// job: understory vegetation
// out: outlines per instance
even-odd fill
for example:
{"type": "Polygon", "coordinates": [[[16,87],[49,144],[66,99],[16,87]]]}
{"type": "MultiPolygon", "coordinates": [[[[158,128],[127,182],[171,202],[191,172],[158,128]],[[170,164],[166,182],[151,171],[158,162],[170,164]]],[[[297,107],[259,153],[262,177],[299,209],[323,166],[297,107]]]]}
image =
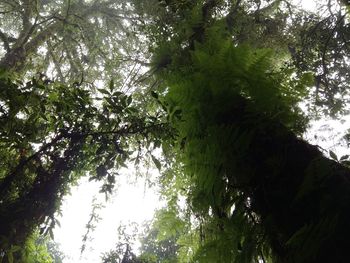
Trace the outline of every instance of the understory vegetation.
{"type": "MultiPolygon", "coordinates": [[[[82,0],[49,1],[39,0],[0,0],[0,139],[0,262],[64,262],[64,257],[54,240],[52,229],[59,224],[57,219],[63,199],[82,176],[103,183],[100,192],[109,197],[115,190],[121,168],[132,167],[138,168],[150,162],[161,174],[151,184],[157,184],[167,205],[157,212],[140,239],[141,251],[135,252],[130,237],[120,229],[125,238],[100,258],[102,263],[213,262],[264,262],[279,263],[348,262],[350,206],[350,164],[348,155],[338,156],[306,141],[303,137],[311,121],[326,118],[339,119],[349,113],[349,5],[347,1],[322,1],[317,3],[317,11],[308,11],[287,0],[119,0],[88,1],[82,0]]],[[[89,223],[84,242],[93,225],[89,223]]]]}

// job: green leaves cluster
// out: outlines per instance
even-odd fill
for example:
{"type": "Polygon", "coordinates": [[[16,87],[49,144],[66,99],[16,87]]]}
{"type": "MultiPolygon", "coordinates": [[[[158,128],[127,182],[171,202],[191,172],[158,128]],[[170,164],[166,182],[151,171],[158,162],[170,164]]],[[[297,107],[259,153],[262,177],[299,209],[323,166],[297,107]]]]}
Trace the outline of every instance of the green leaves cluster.
{"type": "MultiPolygon", "coordinates": [[[[46,263],[50,263],[54,262],[59,263],[65,256],[58,250],[57,246],[54,242],[50,241],[48,237],[44,237],[40,235],[38,231],[33,232],[27,239],[25,243],[22,247],[17,245],[12,245],[8,251],[7,251],[5,256],[0,257],[0,262],[6,262],[10,263],[21,262],[35,263],[39,262],[46,263]]],[[[1,241],[6,243],[6,239],[2,239],[1,241]]]]}
{"type": "Polygon", "coordinates": [[[164,81],[168,91],[163,99],[168,110],[169,120],[178,133],[175,143],[177,147],[175,154],[177,162],[182,164],[184,176],[174,180],[182,180],[176,185],[186,185],[189,204],[193,214],[198,216],[199,224],[191,227],[197,235],[197,241],[199,245],[190,257],[195,262],[258,262],[264,258],[271,258],[271,252],[268,242],[264,238],[264,231],[261,227],[260,217],[251,210],[251,200],[249,196],[249,187],[254,177],[254,171],[245,162],[251,149],[251,145],[260,131],[267,130],[272,121],[300,134],[304,130],[306,121],[297,105],[305,94],[305,83],[293,80],[288,72],[283,72],[272,65],[271,51],[254,49],[246,45],[235,46],[232,40],[226,38],[221,21],[205,28],[202,41],[195,42],[193,50],[182,50],[183,54],[188,56],[183,62],[178,58],[180,53],[174,52],[173,62],[158,75],[164,81]]]}
{"type": "Polygon", "coordinates": [[[0,236],[7,242],[1,242],[0,249],[2,255],[6,255],[10,252],[13,245],[23,246],[30,234],[41,224],[46,225],[42,229],[42,233],[50,233],[56,223],[55,214],[59,209],[62,198],[69,190],[70,186],[76,182],[82,175],[89,175],[90,179],[103,181],[101,191],[107,194],[111,193],[116,182],[119,168],[126,167],[127,161],[134,159],[141,160],[145,148],[147,153],[151,142],[161,137],[167,133],[167,128],[161,121],[150,114],[141,113],[138,108],[137,102],[133,102],[131,96],[115,91],[112,82],[108,89],[100,89],[96,96],[89,88],[77,85],[67,86],[51,82],[45,76],[41,75],[23,83],[6,72],[2,72],[0,76],[0,124],[1,165],[0,180],[0,236]]]}
{"type": "MultiPolygon", "coordinates": [[[[341,10],[326,19],[296,11],[287,1],[178,1],[71,1],[65,3],[41,1],[32,3],[1,1],[8,10],[0,14],[3,21],[0,32],[5,52],[0,64],[4,68],[20,72],[33,66],[35,72],[53,68],[52,75],[62,82],[79,78],[82,82],[66,85],[52,82],[42,74],[27,81],[20,81],[6,71],[0,71],[0,227],[0,259],[10,262],[21,257],[26,249],[44,251],[38,260],[46,261],[44,248],[33,246],[29,238],[40,224],[45,235],[59,222],[54,217],[63,197],[80,177],[87,174],[91,180],[104,181],[100,191],[110,195],[117,180],[118,169],[133,161],[136,167],[146,152],[157,169],[164,172],[160,180],[169,203],[168,209],[160,212],[144,244],[144,259],[153,262],[258,262],[272,259],[271,249],[282,243],[297,250],[301,240],[310,234],[316,236],[335,226],[333,218],[328,217],[314,223],[300,227],[298,218],[284,229],[268,210],[270,204],[263,206],[265,199],[276,201],[271,196],[282,197],[273,204],[278,208],[288,196],[270,182],[283,172],[287,175],[279,179],[280,185],[306,186],[297,193],[301,200],[315,201],[307,196],[317,196],[319,189],[311,185],[314,179],[321,181],[323,174],[300,179],[306,168],[295,161],[301,172],[294,179],[284,165],[292,161],[290,147],[303,145],[294,135],[304,132],[306,122],[297,105],[309,92],[308,88],[315,86],[313,105],[329,105],[331,114],[341,111],[347,85],[347,22],[341,10]],[[130,83],[151,83],[152,95],[167,113],[166,119],[155,106],[141,105],[142,92],[135,96],[121,92],[123,88],[131,89],[130,83]],[[152,69],[136,81],[143,63],[137,56],[145,51],[145,43],[154,54],[152,69]],[[174,201],[180,194],[187,197],[187,215],[181,218],[174,201]],[[112,74],[115,80],[105,88],[96,88],[82,83],[108,79],[112,74]],[[177,161],[172,167],[150,152],[162,145],[166,161],[177,161]],[[39,57],[35,52],[41,47],[47,51],[45,57],[39,57]],[[163,119],[169,122],[176,134],[170,132],[163,119]],[[135,27],[144,30],[136,39],[135,27]],[[296,26],[290,25],[290,19],[298,22],[296,26]],[[17,21],[14,14],[22,17],[17,21]]],[[[128,244],[121,244],[117,255],[119,260],[138,261],[128,244]]],[[[317,156],[325,162],[318,162],[315,168],[330,167],[339,163],[324,161],[312,147],[306,147],[308,156],[317,156]]],[[[348,156],[338,157],[330,151],[333,160],[348,166],[348,156]]],[[[322,248],[320,242],[307,252],[310,257],[322,248]]],[[[320,209],[331,206],[326,198],[320,209]]]]}

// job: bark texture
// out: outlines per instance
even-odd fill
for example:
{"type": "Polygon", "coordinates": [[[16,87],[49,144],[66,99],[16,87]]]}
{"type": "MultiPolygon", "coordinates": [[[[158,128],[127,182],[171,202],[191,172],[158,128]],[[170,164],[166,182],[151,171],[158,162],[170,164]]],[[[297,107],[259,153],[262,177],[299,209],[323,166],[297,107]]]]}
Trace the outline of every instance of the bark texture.
{"type": "Polygon", "coordinates": [[[237,125],[243,133],[253,132],[250,145],[238,163],[244,177],[237,177],[237,162],[235,165],[228,163],[226,169],[231,181],[247,187],[240,188],[250,199],[252,212],[258,215],[259,222],[263,227],[274,252],[277,256],[277,262],[309,263],[318,262],[349,262],[350,234],[350,170],[339,163],[325,157],[317,146],[311,145],[299,138],[287,128],[275,121],[268,119],[257,113],[252,120],[252,112],[248,110],[247,101],[242,100],[233,107],[231,113],[219,117],[221,124],[237,125]],[[249,113],[249,119],[245,118],[249,113]]]}

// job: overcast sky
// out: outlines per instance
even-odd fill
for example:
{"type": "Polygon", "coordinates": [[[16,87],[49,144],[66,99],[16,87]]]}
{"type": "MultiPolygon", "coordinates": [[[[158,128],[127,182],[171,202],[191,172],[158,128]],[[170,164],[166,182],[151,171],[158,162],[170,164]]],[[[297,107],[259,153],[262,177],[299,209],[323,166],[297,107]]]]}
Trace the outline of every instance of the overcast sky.
{"type": "MultiPolygon", "coordinates": [[[[61,249],[69,258],[65,259],[63,263],[77,263],[81,262],[88,263],[93,263],[100,262],[100,256],[102,252],[106,252],[113,248],[117,240],[117,229],[120,224],[126,225],[131,222],[135,222],[141,225],[146,220],[152,220],[155,208],[160,208],[162,204],[159,200],[156,188],[149,188],[145,187],[145,178],[138,178],[135,182],[135,171],[131,167],[129,170],[125,169],[121,171],[118,180],[119,184],[116,188],[115,194],[106,203],[104,195],[99,193],[99,188],[100,184],[95,182],[88,182],[87,178],[82,179],[79,186],[72,188],[72,194],[66,197],[62,205],[63,217],[59,218],[61,227],[56,227],[54,232],[55,240],[61,244],[61,249]],[[86,243],[86,249],[82,256],[80,254],[80,249],[82,245],[82,237],[86,231],[85,225],[89,222],[92,201],[95,196],[98,202],[103,204],[105,208],[99,210],[98,214],[102,219],[98,222],[97,227],[89,236],[94,239],[86,243]]],[[[151,171],[156,176],[158,172],[154,170],[151,171]]]]}

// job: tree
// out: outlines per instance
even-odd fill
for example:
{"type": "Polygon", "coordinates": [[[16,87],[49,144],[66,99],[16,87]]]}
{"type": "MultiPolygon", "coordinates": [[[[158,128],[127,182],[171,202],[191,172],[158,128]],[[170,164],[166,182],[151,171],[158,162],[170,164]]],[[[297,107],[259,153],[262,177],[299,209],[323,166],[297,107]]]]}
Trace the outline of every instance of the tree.
{"type": "Polygon", "coordinates": [[[1,152],[0,195],[0,235],[2,239],[0,246],[1,256],[6,258],[12,246],[23,246],[34,230],[41,226],[43,234],[51,234],[54,226],[58,223],[54,216],[59,209],[62,197],[69,191],[69,187],[83,175],[88,172],[91,180],[101,180],[105,182],[101,190],[108,195],[112,190],[115,183],[118,167],[125,166],[127,161],[140,162],[146,152],[150,152],[154,142],[159,140],[166,125],[159,122],[162,118],[157,108],[147,113],[137,96],[132,97],[121,92],[136,75],[139,69],[132,69],[127,76],[129,63],[143,64],[141,60],[132,58],[132,52],[141,42],[133,43],[133,33],[124,27],[133,21],[132,14],[125,11],[131,8],[126,2],[102,1],[62,1],[33,1],[1,1],[1,30],[0,35],[4,49],[2,53],[0,79],[1,84],[0,99],[1,106],[0,119],[2,127],[0,133],[1,152]],[[114,80],[104,84],[109,88],[98,88],[90,83],[97,79],[97,73],[105,81],[112,76],[114,80]],[[127,65],[122,70],[116,70],[121,61],[127,65]],[[41,73],[36,72],[49,72],[50,79],[41,73]],[[128,42],[121,40],[128,35],[128,42]],[[58,78],[61,82],[51,82],[58,78]],[[53,67],[53,72],[47,71],[53,67]],[[99,72],[104,69],[104,75],[99,72]]]}
{"type": "Polygon", "coordinates": [[[52,240],[49,240],[47,243],[47,248],[48,252],[52,258],[54,263],[63,263],[63,261],[66,257],[66,256],[60,249],[60,245],[52,240]]]}
{"type": "Polygon", "coordinates": [[[147,261],[139,260],[133,252],[129,244],[117,244],[117,247],[115,251],[111,251],[105,254],[102,258],[102,262],[105,263],[148,263],[147,261]]]}
{"type": "Polygon", "coordinates": [[[151,263],[146,260],[144,260],[136,256],[134,252],[132,247],[134,244],[139,227],[137,223],[131,223],[128,225],[120,225],[118,228],[118,240],[115,246],[115,248],[106,253],[102,255],[101,259],[103,263],[151,263]]]}
{"type": "Polygon", "coordinates": [[[179,237],[186,234],[186,228],[185,220],[180,218],[179,213],[179,207],[172,207],[170,206],[157,211],[155,216],[149,227],[145,228],[145,233],[141,239],[140,258],[145,260],[147,262],[152,262],[156,263],[160,262],[169,263],[177,263],[180,250],[180,246],[178,242],[179,237]]]}
{"type": "Polygon", "coordinates": [[[62,198],[68,191],[70,186],[89,171],[90,180],[99,180],[104,182],[101,191],[107,194],[111,193],[116,179],[118,168],[125,166],[127,161],[134,160],[138,161],[142,158],[141,151],[150,151],[151,147],[149,142],[161,136],[166,125],[161,123],[160,119],[146,113],[145,115],[138,110],[136,101],[132,102],[132,97],[117,91],[112,81],[107,89],[100,89],[99,97],[95,98],[88,89],[80,86],[71,87],[50,82],[46,77],[41,76],[24,83],[13,78],[6,72],[2,72],[0,79],[2,90],[0,91],[1,115],[0,143],[2,147],[0,152],[2,169],[0,175],[0,235],[3,240],[0,244],[1,255],[6,255],[13,245],[22,246],[33,231],[43,224],[42,233],[50,233],[57,222],[54,215],[59,209],[62,198]],[[96,98],[101,104],[96,105],[96,98]]]}
{"type": "MultiPolygon", "coordinates": [[[[188,220],[187,218],[179,215],[179,207],[174,204],[171,206],[158,210],[152,221],[144,224],[143,233],[139,234],[139,238],[141,245],[138,257],[132,251],[132,247],[135,246],[136,234],[135,228],[132,234],[128,233],[125,228],[119,227],[119,239],[114,249],[103,255],[102,260],[103,263],[125,262],[123,260],[127,258],[132,262],[147,263],[158,263],[162,262],[167,263],[173,263],[180,262],[178,258],[182,256],[190,248],[186,246],[182,249],[185,251],[181,251],[181,246],[185,246],[181,239],[185,236],[189,235],[188,220]]],[[[129,225],[129,231],[135,225],[129,225]]],[[[141,226],[137,226],[138,230],[141,226]]]]}
{"type": "Polygon", "coordinates": [[[193,4],[191,11],[185,12],[185,21],[193,21],[185,39],[182,34],[176,34],[159,48],[156,61],[160,67],[158,76],[162,79],[167,91],[159,100],[166,105],[170,120],[178,134],[172,145],[177,145],[176,160],[183,164],[183,172],[187,174],[186,183],[191,182],[187,191],[193,211],[206,222],[205,240],[193,259],[202,262],[257,262],[269,260],[273,262],[347,262],[347,255],[349,228],[349,169],[339,162],[326,158],[318,148],[300,139],[304,121],[296,104],[303,96],[306,82],[297,81],[272,66],[270,55],[265,51],[233,43],[225,28],[227,21],[213,18],[217,1],[207,1],[193,4]]]}
{"type": "MultiPolygon", "coordinates": [[[[186,242],[175,234],[176,245],[181,246],[176,252],[177,260],[207,262],[300,262],[347,262],[349,203],[348,169],[344,158],[338,161],[327,159],[319,149],[300,139],[307,122],[297,105],[305,98],[316,81],[316,96],[322,93],[327,103],[313,103],[334,107],[332,99],[345,94],[346,84],[336,90],[339,80],[347,80],[347,48],[334,49],[347,42],[347,23],[344,9],[326,19],[298,12],[287,1],[139,1],[117,4],[112,1],[68,1],[60,6],[60,2],[32,1],[2,1],[3,31],[0,35],[5,49],[0,77],[0,157],[2,169],[0,173],[0,254],[6,263],[19,256],[18,246],[25,246],[39,225],[43,233],[50,233],[56,223],[55,216],[63,196],[77,179],[87,173],[91,180],[104,180],[102,190],[107,194],[112,191],[118,169],[130,161],[138,163],[144,152],[148,153],[162,144],[166,157],[175,163],[165,175],[175,189],[162,189],[172,194],[177,190],[187,197],[190,216],[185,220],[172,211],[164,214],[174,222],[178,222],[191,234],[192,242],[186,242]],[[148,88],[158,104],[145,105],[133,97],[120,91],[131,75],[126,76],[127,66],[117,73],[124,80],[111,81],[108,88],[97,89],[85,84],[95,79],[99,70],[104,69],[103,78],[114,72],[115,52],[109,57],[102,57],[109,48],[117,48],[111,42],[124,43],[117,38],[123,30],[115,26],[115,17],[124,23],[135,18],[141,32],[137,43],[149,44],[149,51],[154,53],[152,67],[139,82],[152,83],[148,88]],[[28,77],[32,72],[47,70],[46,65],[56,68],[51,76],[66,81],[76,79],[84,73],[86,78],[68,85],[53,82],[43,75],[28,77]],[[36,52],[41,46],[51,63],[42,63],[36,52]],[[303,22],[299,28],[289,24],[289,17],[303,22]],[[22,72],[28,74],[21,81],[10,72],[22,72]],[[131,13],[128,17],[118,17],[123,6],[131,13]],[[313,31],[318,32],[321,41],[311,41],[313,31]],[[22,19],[20,24],[15,23],[13,14],[19,14],[22,19]],[[273,48],[278,51],[275,58],[265,48],[273,48]],[[303,32],[302,42],[292,34],[303,32]],[[85,61],[91,61],[86,67],[78,68],[85,61]],[[325,65],[332,59],[337,59],[333,64],[325,65]]],[[[127,242],[119,248],[124,250],[120,261],[139,261],[127,242]]],[[[123,50],[134,50],[134,37],[123,50]]],[[[161,168],[161,162],[151,155],[156,167],[161,168]]],[[[139,58],[131,57],[140,65],[139,58]]]]}
{"type": "MultiPolygon", "coordinates": [[[[318,10],[314,12],[306,11],[295,5],[290,1],[242,1],[210,1],[213,10],[208,15],[207,20],[220,18],[226,21],[227,32],[234,40],[236,44],[248,44],[254,48],[272,48],[278,58],[278,65],[286,70],[295,71],[297,78],[302,79],[306,76],[314,83],[314,87],[309,89],[309,98],[307,102],[309,110],[309,114],[318,117],[325,115],[330,115],[334,117],[338,114],[346,114],[346,108],[348,85],[348,62],[349,52],[347,44],[349,38],[348,25],[346,18],[347,10],[335,1],[318,1],[318,10]]],[[[150,31],[152,42],[162,45],[170,39],[174,40],[173,46],[180,45],[189,45],[189,41],[202,36],[200,8],[192,8],[199,3],[204,6],[205,1],[162,1],[154,15],[155,1],[151,2],[138,1],[142,10],[149,10],[148,5],[153,6],[149,14],[152,22],[150,31]],[[191,11],[196,12],[192,17],[188,18],[191,11]],[[172,37],[176,35],[178,42],[172,37]]],[[[163,56],[163,63],[170,60],[163,56]]],[[[159,60],[156,64],[163,65],[159,60]]],[[[156,44],[153,49],[157,49],[156,44]]]]}
{"type": "Polygon", "coordinates": [[[349,49],[346,43],[349,37],[348,30],[348,24],[346,21],[347,11],[340,6],[332,5],[328,2],[325,7],[319,9],[324,15],[322,16],[315,14],[304,17],[296,17],[293,31],[298,34],[299,39],[295,42],[289,45],[293,62],[299,72],[306,71],[310,71],[314,72],[315,86],[313,93],[314,104],[319,111],[321,110],[329,114],[334,115],[340,112],[344,111],[344,105],[348,102],[347,97],[347,93],[349,89],[347,85],[348,81],[347,71],[348,65],[346,61],[349,56],[349,49]],[[304,25],[302,29],[298,29],[300,22],[304,25]]]}
{"type": "MultiPolygon", "coordinates": [[[[46,263],[62,263],[63,257],[64,259],[64,254],[58,249],[58,245],[47,237],[40,235],[38,231],[34,231],[27,239],[24,245],[21,247],[17,245],[12,245],[6,253],[1,255],[0,259],[4,262],[18,262],[35,263],[39,262],[46,263]]],[[[7,240],[2,237],[1,242],[6,244],[7,240]]]]}
{"type": "Polygon", "coordinates": [[[0,65],[4,69],[27,74],[40,72],[48,75],[53,79],[66,83],[75,81],[89,83],[94,83],[98,80],[107,80],[113,77],[119,81],[127,66],[134,67],[129,78],[134,78],[137,71],[143,63],[139,57],[141,42],[136,42],[135,31],[132,29],[136,27],[136,18],[128,1],[93,1],[75,0],[55,1],[33,0],[17,0],[13,1],[3,0],[0,4],[2,11],[0,15],[2,22],[0,26],[0,38],[3,47],[0,65]],[[137,55],[134,51],[139,50],[137,55]]]}

